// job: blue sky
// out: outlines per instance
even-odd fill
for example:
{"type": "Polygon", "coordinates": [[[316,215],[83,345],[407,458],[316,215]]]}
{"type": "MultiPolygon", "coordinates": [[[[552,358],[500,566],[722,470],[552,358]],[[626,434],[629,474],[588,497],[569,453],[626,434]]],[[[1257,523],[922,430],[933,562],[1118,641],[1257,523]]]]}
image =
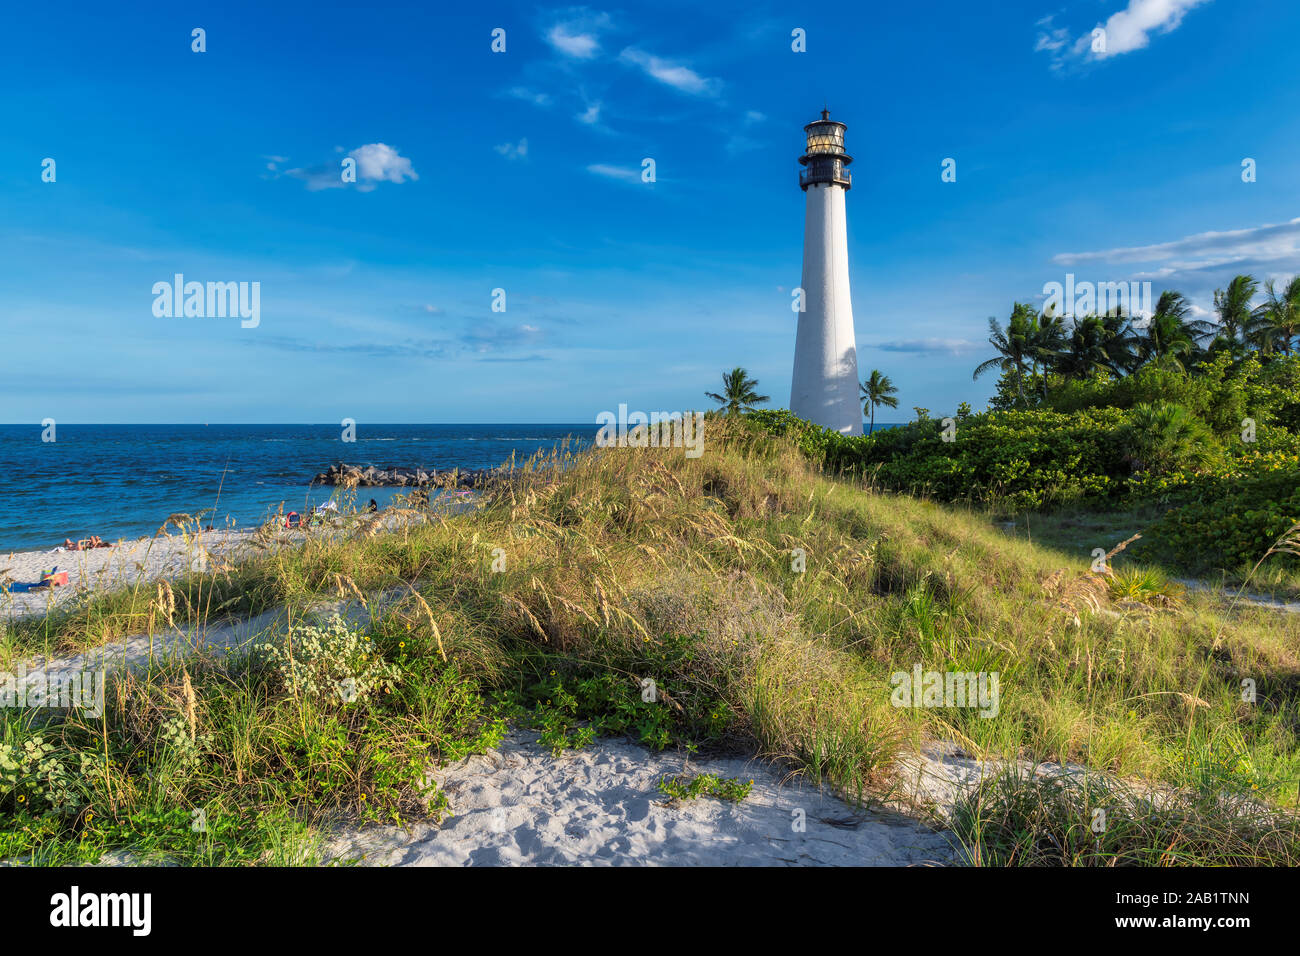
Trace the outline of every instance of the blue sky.
{"type": "Polygon", "coordinates": [[[0,90],[6,146],[0,153],[0,323],[0,421],[161,422],[246,421],[583,422],[621,403],[644,410],[702,408],[724,369],[744,364],[779,407],[788,403],[804,213],[797,177],[802,128],[826,104],[846,124],[855,182],[848,198],[851,275],[861,371],[882,369],[899,387],[901,421],[915,404],[946,413],[964,400],[983,408],[994,380],[971,381],[971,369],[988,354],[986,323],[1054,281],[1151,279],[1210,308],[1213,290],[1238,271],[1284,277],[1300,270],[1300,85],[1294,52],[1300,9],[1292,0],[1142,0],[860,5],[687,3],[577,7],[501,4],[312,3],[10,5],[0,43],[0,90]],[[180,272],[189,280],[260,282],[261,320],[154,316],[152,286],[180,272]],[[337,173],[348,156],[358,160],[358,182],[344,184],[337,173]],[[957,160],[957,182],[941,182],[941,162],[957,160]],[[1107,29],[1105,53],[1090,50],[1095,26],[1107,29]],[[206,53],[191,51],[193,28],[206,30],[206,53]],[[1257,181],[1242,182],[1242,159],[1256,160],[1257,181]],[[491,52],[493,29],[505,29],[506,52],[491,52]],[[642,159],[654,159],[656,182],[641,182],[642,159]],[[791,50],[794,28],[806,32],[806,53],[791,50]],[[505,312],[492,311],[492,289],[505,289],[505,312]],[[42,182],[43,159],[55,159],[55,182],[42,182]]]}

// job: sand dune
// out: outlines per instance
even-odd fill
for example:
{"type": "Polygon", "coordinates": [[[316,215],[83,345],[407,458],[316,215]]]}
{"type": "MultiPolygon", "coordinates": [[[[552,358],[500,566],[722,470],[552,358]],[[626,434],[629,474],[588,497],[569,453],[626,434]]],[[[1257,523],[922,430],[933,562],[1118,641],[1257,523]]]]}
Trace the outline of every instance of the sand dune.
{"type": "MultiPolygon", "coordinates": [[[[557,758],[536,742],[536,733],[516,729],[493,752],[428,772],[450,798],[453,815],[440,825],[418,824],[411,829],[376,826],[339,830],[324,840],[323,861],[357,860],[368,865],[512,865],[535,864],[642,865],[929,865],[955,862],[948,836],[895,811],[864,811],[797,777],[786,779],[759,759],[731,757],[690,760],[675,752],[656,753],[627,740],[600,739],[587,750],[566,752],[557,758]],[[673,802],[657,788],[662,776],[706,773],[755,781],[750,795],[738,804],[703,796],[693,801],[673,802]]],[[[254,618],[216,623],[199,630],[168,629],[155,633],[152,645],[146,635],[133,635],[81,654],[27,663],[44,676],[103,668],[142,668],[148,661],[191,652],[233,650],[284,631],[284,611],[274,610],[254,618]]],[[[319,602],[309,612],[318,618],[338,613],[360,625],[396,597],[382,594],[365,607],[356,602],[319,602]]],[[[937,764],[921,774],[932,780],[947,779],[950,768],[937,764]]],[[[126,851],[104,859],[107,865],[141,862],[126,851]]],[[[953,779],[971,779],[966,770],[953,779]]]]}
{"type": "MultiPolygon", "coordinates": [[[[322,858],[329,863],[355,859],[367,865],[512,865],[537,864],[642,865],[938,865],[958,862],[949,835],[921,821],[942,819],[957,799],[1002,764],[977,761],[950,744],[933,743],[900,761],[897,805],[912,815],[889,810],[864,811],[796,776],[788,779],[757,758],[719,757],[686,761],[680,752],[656,753],[627,740],[598,739],[589,749],[552,756],[528,730],[514,730],[496,751],[428,772],[450,798],[453,815],[440,825],[421,823],[409,829],[375,826],[337,830],[325,839],[322,858]],[[680,802],[670,800],[657,786],[663,776],[702,773],[754,781],[752,793],[739,804],[706,797],[680,802]]],[[[250,619],[215,622],[197,630],[172,629],[128,636],[82,654],[26,663],[44,675],[146,665],[151,652],[156,659],[199,650],[232,650],[284,631],[286,614],[279,608],[250,619]]],[[[57,600],[112,582],[188,572],[196,542],[174,536],[70,555],[77,562],[72,586],[55,593],[57,600]]],[[[306,612],[321,618],[335,612],[360,625],[402,594],[377,594],[367,603],[323,600],[306,612]]],[[[205,535],[202,544],[212,560],[233,557],[250,542],[245,534],[205,535]]],[[[14,579],[48,564],[49,552],[31,552],[0,561],[14,579]]],[[[9,611],[44,609],[16,603],[9,611]]],[[[105,862],[133,860],[128,852],[105,862]]],[[[47,599],[40,593],[15,597],[47,599]]]]}

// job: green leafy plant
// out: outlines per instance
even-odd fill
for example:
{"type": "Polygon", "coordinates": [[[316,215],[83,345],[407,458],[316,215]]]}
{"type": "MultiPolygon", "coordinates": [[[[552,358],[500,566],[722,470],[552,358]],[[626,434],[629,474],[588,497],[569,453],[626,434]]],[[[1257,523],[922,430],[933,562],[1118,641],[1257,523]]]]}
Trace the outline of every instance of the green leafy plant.
{"type": "Polygon", "coordinates": [[[88,777],[95,761],[93,755],[84,751],[74,752],[55,742],[42,732],[23,733],[6,724],[6,739],[0,742],[0,808],[12,812],[24,812],[36,815],[46,812],[62,815],[84,804],[88,777]]]}
{"type": "Polygon", "coordinates": [[[159,739],[163,746],[182,769],[192,770],[198,767],[201,762],[203,753],[211,748],[213,741],[212,735],[204,732],[198,732],[192,737],[187,721],[178,715],[164,720],[159,729],[159,739]]]}
{"type": "Polygon", "coordinates": [[[1125,451],[1135,470],[1166,474],[1178,468],[1202,467],[1214,461],[1217,455],[1217,444],[1208,427],[1184,407],[1174,404],[1153,404],[1143,403],[1133,409],[1128,423],[1122,431],[1125,451]]]}
{"type": "Polygon", "coordinates": [[[690,778],[683,776],[664,776],[659,782],[659,790],[675,800],[693,800],[701,796],[709,796],[734,802],[740,802],[747,798],[753,787],[753,780],[744,781],[738,778],[723,778],[707,772],[690,778]]]}

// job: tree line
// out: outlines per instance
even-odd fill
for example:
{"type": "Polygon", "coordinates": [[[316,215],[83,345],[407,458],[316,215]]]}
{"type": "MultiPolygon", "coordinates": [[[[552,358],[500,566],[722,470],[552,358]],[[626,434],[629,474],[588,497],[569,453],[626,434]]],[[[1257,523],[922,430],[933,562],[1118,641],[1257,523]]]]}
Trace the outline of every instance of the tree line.
{"type": "Polygon", "coordinates": [[[1266,355],[1290,355],[1300,350],[1300,274],[1279,288],[1272,279],[1264,283],[1264,300],[1252,307],[1261,286],[1256,278],[1240,274],[1214,295],[1214,319],[1196,319],[1189,299],[1175,290],[1162,291],[1152,315],[1135,317],[1118,307],[1105,313],[1068,318],[1051,308],[1040,313],[1031,303],[1016,303],[1006,326],[990,316],[988,341],[998,354],[977,366],[973,378],[998,368],[1014,387],[1018,403],[1025,404],[1025,377],[1040,384],[1046,398],[1049,374],[1066,381],[1101,373],[1119,378],[1151,365],[1188,370],[1223,351],[1237,358],[1251,351],[1266,355]]]}

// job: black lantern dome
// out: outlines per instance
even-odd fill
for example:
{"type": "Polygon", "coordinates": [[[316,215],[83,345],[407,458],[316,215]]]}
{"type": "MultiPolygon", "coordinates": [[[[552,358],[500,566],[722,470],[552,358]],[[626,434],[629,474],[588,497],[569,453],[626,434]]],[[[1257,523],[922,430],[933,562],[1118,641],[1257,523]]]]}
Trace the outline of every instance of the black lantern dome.
{"type": "Polygon", "coordinates": [[[800,186],[805,190],[812,184],[842,185],[845,189],[851,188],[851,174],[846,167],[854,160],[844,151],[844,138],[845,124],[830,120],[829,109],[823,109],[821,119],[804,126],[806,137],[806,153],[798,159],[805,168],[800,173],[800,186]]]}

